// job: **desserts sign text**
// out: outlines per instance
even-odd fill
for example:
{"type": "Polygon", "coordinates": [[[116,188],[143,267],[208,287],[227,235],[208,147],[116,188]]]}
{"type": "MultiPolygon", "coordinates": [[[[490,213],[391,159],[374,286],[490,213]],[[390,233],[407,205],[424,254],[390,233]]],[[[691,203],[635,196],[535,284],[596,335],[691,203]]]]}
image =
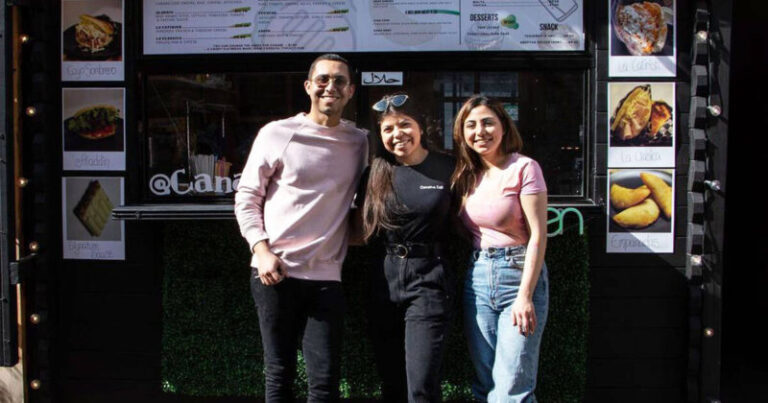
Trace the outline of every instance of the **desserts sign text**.
{"type": "Polygon", "coordinates": [[[170,175],[162,174],[157,174],[151,177],[149,183],[149,187],[152,193],[159,196],[167,196],[172,194],[179,195],[185,195],[191,193],[209,193],[213,192],[221,194],[233,193],[239,183],[240,173],[235,174],[234,178],[217,176],[213,176],[203,173],[197,174],[192,178],[182,182],[181,177],[186,177],[184,169],[178,169],[170,175]]]}

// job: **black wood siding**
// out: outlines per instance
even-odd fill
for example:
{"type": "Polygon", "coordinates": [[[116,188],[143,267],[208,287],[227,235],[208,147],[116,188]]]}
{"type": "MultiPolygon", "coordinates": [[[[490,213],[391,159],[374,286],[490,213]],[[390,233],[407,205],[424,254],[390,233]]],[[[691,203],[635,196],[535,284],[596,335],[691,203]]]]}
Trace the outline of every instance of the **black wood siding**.
{"type": "MultiPolygon", "coordinates": [[[[689,0],[677,0],[677,28],[678,64],[676,117],[677,143],[675,253],[670,255],[649,255],[605,254],[606,219],[603,207],[585,210],[590,243],[591,287],[588,370],[586,402],[678,402],[684,400],[688,334],[687,315],[688,286],[682,273],[685,243],[685,191],[687,164],[687,117],[689,90],[688,73],[691,29],[689,0]]],[[[127,262],[98,262],[62,261],[58,274],[59,315],[56,319],[55,343],[57,362],[54,374],[54,400],[64,402],[107,402],[248,401],[244,399],[195,399],[162,394],[160,382],[161,295],[162,277],[158,246],[161,240],[161,224],[127,222],[126,227],[127,262]]],[[[607,3],[585,0],[586,4],[597,14],[591,17],[598,21],[592,34],[597,40],[593,115],[596,203],[605,201],[606,174],[607,68],[607,3]]],[[[129,163],[129,170],[140,163],[135,160],[129,163]]],[[[128,151],[138,156],[137,149],[128,151]]]]}
{"type": "Polygon", "coordinates": [[[635,254],[606,254],[606,218],[604,210],[589,214],[591,289],[586,402],[685,402],[688,357],[688,285],[685,277],[686,193],[688,162],[688,115],[690,91],[690,49],[692,37],[691,18],[691,1],[677,0],[677,78],[608,78],[608,3],[596,4],[597,42],[595,104],[596,202],[606,203],[607,169],[607,119],[610,112],[607,105],[607,82],[640,81],[676,82],[675,117],[676,121],[675,234],[675,253],[659,255],[635,254]]]}

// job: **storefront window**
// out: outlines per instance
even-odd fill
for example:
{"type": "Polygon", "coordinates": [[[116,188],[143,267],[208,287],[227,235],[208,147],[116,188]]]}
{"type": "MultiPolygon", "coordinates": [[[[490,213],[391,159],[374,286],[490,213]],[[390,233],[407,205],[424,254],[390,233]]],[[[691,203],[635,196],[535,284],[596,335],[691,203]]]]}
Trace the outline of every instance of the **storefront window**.
{"type": "MultiPolygon", "coordinates": [[[[250,73],[154,75],[148,77],[144,88],[147,156],[146,178],[148,185],[147,200],[163,199],[192,200],[231,197],[255,136],[259,129],[270,121],[287,117],[309,109],[309,102],[303,88],[306,72],[282,72],[278,73],[250,73]]],[[[375,120],[369,106],[386,94],[398,91],[406,91],[423,104],[423,109],[434,119],[429,123],[437,129],[433,145],[446,151],[453,150],[453,120],[462,103],[471,95],[481,93],[499,98],[517,124],[525,143],[523,152],[539,161],[548,180],[549,191],[551,196],[584,197],[585,115],[585,72],[404,72],[403,87],[360,87],[345,111],[345,117],[373,131],[375,120]]]]}
{"type": "Polygon", "coordinates": [[[149,198],[166,198],[230,197],[245,163],[254,137],[260,128],[270,121],[286,117],[309,107],[302,85],[307,73],[292,73],[161,75],[148,77],[146,88],[146,117],[148,158],[147,175],[149,186],[149,198]]]}
{"type": "MultiPolygon", "coordinates": [[[[453,125],[454,119],[463,102],[473,94],[485,94],[499,99],[518,127],[524,141],[523,153],[539,161],[547,179],[550,196],[570,198],[585,197],[585,143],[586,109],[585,97],[586,71],[562,72],[542,72],[520,71],[516,72],[414,72],[405,75],[403,88],[422,102],[439,126],[439,137],[432,142],[447,151],[453,150],[453,125]]],[[[394,89],[387,87],[374,87],[364,92],[371,103],[394,89]]]]}

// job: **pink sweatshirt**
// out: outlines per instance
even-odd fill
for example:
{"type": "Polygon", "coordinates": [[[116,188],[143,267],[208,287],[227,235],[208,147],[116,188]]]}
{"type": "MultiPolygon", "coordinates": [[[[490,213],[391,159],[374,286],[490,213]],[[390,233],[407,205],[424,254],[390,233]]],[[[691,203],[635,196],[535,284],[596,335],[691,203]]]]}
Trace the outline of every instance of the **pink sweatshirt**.
{"type": "MultiPolygon", "coordinates": [[[[251,248],[259,241],[268,240],[272,251],[285,263],[288,277],[312,280],[341,280],[341,266],[347,250],[347,218],[356,186],[367,157],[367,132],[344,120],[336,127],[321,126],[309,119],[303,112],[293,117],[272,122],[263,127],[257,136],[239,182],[235,199],[235,213],[242,233],[251,248]]],[[[250,264],[256,268],[255,254],[250,264]]]]}

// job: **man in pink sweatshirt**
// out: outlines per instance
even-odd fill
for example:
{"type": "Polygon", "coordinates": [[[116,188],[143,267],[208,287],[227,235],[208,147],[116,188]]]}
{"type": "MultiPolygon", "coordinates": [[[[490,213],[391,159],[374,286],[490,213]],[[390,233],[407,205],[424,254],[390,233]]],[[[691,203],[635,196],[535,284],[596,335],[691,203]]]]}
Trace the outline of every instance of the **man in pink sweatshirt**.
{"type": "Polygon", "coordinates": [[[264,353],[265,377],[265,397],[267,402],[293,400],[292,387],[296,372],[296,353],[298,338],[302,337],[302,349],[308,377],[308,401],[338,401],[339,395],[340,360],[344,305],[341,283],[341,266],[347,250],[347,216],[361,171],[367,159],[367,132],[340,117],[354,91],[349,64],[343,57],[326,53],[313,62],[304,85],[311,102],[311,111],[265,125],[257,136],[241,177],[235,198],[235,212],[239,226],[253,253],[251,287],[258,314],[264,353]]]}

